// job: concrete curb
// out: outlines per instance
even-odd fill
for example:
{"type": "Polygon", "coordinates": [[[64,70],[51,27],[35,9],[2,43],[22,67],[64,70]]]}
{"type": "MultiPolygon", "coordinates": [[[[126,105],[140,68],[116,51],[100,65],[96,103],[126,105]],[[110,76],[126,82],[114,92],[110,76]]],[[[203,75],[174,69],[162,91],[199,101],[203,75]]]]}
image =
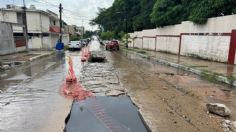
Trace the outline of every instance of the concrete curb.
{"type": "Polygon", "coordinates": [[[144,54],[138,53],[134,51],[132,51],[128,50],[124,49],[128,52],[139,56],[145,58],[154,62],[156,62],[162,64],[167,65],[172,67],[181,69],[195,74],[201,76],[207,75],[208,76],[214,77],[215,80],[222,83],[228,84],[228,85],[236,87],[236,81],[232,80],[230,80],[230,79],[226,77],[221,75],[217,75],[213,73],[209,72],[206,72],[201,70],[195,69],[181,64],[165,61],[167,60],[158,59],[154,57],[144,54]]]}
{"type": "Polygon", "coordinates": [[[55,53],[53,52],[49,53],[41,54],[40,55],[30,58],[29,61],[32,61],[43,58],[51,55],[55,53]]]}

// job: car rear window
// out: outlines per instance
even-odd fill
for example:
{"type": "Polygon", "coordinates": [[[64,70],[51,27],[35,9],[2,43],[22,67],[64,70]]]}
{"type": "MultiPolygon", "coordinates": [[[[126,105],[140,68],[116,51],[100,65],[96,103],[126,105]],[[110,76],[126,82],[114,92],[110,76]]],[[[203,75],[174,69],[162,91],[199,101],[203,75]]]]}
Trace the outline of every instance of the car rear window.
{"type": "Polygon", "coordinates": [[[117,41],[113,41],[110,43],[114,44],[118,44],[118,42],[117,41]]]}

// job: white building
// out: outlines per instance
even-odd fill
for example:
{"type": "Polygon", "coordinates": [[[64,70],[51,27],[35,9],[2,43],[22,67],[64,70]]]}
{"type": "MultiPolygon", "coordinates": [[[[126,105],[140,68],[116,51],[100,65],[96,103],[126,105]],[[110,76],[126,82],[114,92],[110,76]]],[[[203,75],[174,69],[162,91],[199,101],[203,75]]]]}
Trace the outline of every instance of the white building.
{"type": "MultiPolygon", "coordinates": [[[[49,50],[54,48],[56,43],[59,39],[60,32],[58,15],[48,10],[46,11],[38,10],[34,7],[36,6],[29,6],[31,7],[26,10],[27,21],[28,33],[29,38],[28,41],[28,45],[29,49],[44,49],[49,50]]],[[[21,7],[19,7],[12,5],[7,5],[7,8],[4,8],[0,9],[0,21],[13,23],[22,24],[23,24],[23,11],[21,7]]],[[[18,50],[25,50],[26,46],[24,37],[23,28],[22,26],[13,25],[13,35],[14,33],[15,44],[18,50]]],[[[67,34],[63,34],[63,40],[64,44],[69,42],[69,35],[67,34]]]]}

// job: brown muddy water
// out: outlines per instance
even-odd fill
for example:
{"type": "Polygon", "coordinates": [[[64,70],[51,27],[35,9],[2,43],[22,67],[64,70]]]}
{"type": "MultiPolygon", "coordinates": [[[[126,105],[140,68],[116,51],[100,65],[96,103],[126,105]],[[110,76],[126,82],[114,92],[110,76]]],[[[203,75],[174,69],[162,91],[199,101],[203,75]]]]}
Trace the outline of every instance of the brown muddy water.
{"type": "Polygon", "coordinates": [[[236,120],[236,92],[235,88],[228,87],[224,85],[209,82],[202,79],[197,76],[185,71],[159,64],[138,56],[126,52],[120,53],[112,52],[114,53],[107,52],[108,60],[111,61],[119,72],[120,81],[127,90],[132,99],[140,108],[145,120],[152,130],[155,131],[167,132],[172,131],[180,132],[191,131],[219,132],[223,131],[221,122],[225,119],[208,113],[205,104],[211,102],[223,103],[231,109],[232,113],[230,120],[236,120]]]}

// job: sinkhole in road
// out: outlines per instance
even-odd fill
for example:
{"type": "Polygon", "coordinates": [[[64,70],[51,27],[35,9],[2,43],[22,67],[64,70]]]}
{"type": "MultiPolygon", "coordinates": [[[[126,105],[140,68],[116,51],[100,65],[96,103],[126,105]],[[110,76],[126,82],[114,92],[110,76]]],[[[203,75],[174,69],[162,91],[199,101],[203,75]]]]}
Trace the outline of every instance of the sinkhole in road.
{"type": "Polygon", "coordinates": [[[119,96],[115,97],[107,96],[100,96],[98,97],[91,97],[81,101],[73,101],[72,107],[70,112],[65,121],[65,127],[64,132],[74,132],[78,131],[85,132],[152,132],[146,124],[138,110],[138,108],[136,107],[128,96],[119,96]]]}

